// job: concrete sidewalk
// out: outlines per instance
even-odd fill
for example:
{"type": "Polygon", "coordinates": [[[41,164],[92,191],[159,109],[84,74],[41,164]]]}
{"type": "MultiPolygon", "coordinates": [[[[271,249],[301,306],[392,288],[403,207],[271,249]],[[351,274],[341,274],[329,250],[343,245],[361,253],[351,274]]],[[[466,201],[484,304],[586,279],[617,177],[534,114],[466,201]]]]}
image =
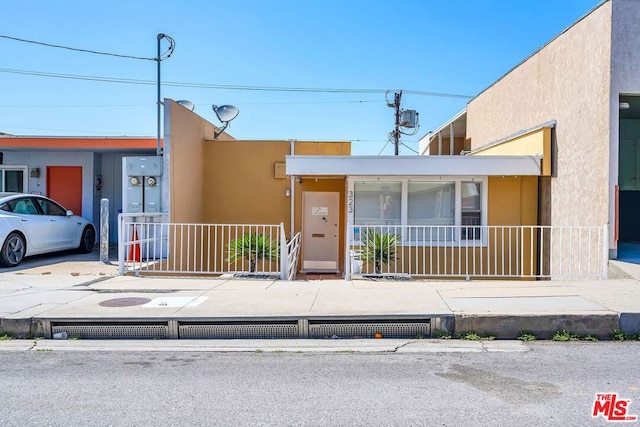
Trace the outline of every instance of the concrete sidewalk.
{"type": "Polygon", "coordinates": [[[610,261],[614,279],[586,281],[382,281],[373,280],[283,281],[222,278],[182,278],[117,276],[117,267],[92,260],[79,260],[50,265],[40,265],[0,273],[0,331],[19,336],[51,336],[52,325],[71,323],[168,323],[170,329],[179,323],[297,321],[299,326],[313,321],[396,322],[430,321],[431,334],[436,328],[455,333],[473,331],[503,339],[514,339],[522,331],[532,331],[540,338],[548,338],[556,331],[565,329],[581,335],[591,334],[605,339],[615,330],[640,334],[640,265],[610,261]]]}

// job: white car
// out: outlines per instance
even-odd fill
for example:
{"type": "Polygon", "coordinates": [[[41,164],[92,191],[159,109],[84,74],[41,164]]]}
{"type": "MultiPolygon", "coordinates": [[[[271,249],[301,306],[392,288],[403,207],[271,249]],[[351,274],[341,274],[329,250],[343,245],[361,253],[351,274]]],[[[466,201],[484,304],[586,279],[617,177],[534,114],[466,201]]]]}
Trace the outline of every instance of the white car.
{"type": "Polygon", "coordinates": [[[1,245],[0,258],[0,267],[15,267],[27,256],[72,249],[76,249],[80,252],[85,253],[91,252],[95,244],[96,236],[96,230],[92,223],[84,218],[73,214],[72,210],[67,210],[56,202],[46,197],[37,195],[17,193],[0,193],[0,241],[1,245]]]}

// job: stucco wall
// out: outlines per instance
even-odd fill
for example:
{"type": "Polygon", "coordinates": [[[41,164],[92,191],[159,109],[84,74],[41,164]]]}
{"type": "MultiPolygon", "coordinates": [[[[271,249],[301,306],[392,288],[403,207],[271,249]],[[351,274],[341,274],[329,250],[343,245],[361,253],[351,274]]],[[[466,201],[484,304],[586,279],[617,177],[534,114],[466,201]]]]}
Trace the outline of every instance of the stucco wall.
{"type": "Polygon", "coordinates": [[[284,162],[285,156],[290,153],[290,143],[286,141],[216,141],[207,141],[203,153],[207,167],[203,169],[204,183],[203,218],[206,223],[240,224],[270,224],[289,223],[290,215],[290,198],[285,196],[285,189],[290,188],[290,180],[285,178],[275,178],[275,163],[284,162]]]}
{"type": "Polygon", "coordinates": [[[536,225],[538,216],[537,208],[538,188],[537,178],[529,176],[525,177],[517,177],[509,176],[507,177],[489,177],[488,184],[488,213],[487,224],[496,226],[509,225],[536,225]]]}
{"type": "MultiPolygon", "coordinates": [[[[211,163],[205,162],[203,148],[206,140],[213,140],[216,127],[193,112],[171,100],[164,99],[165,126],[162,191],[165,205],[160,208],[164,212],[169,212],[170,222],[199,223],[204,222],[203,183],[203,170],[213,167],[211,163]]],[[[217,138],[221,141],[233,139],[228,134],[224,133],[217,138]]]]}
{"type": "Polygon", "coordinates": [[[603,4],[472,100],[467,107],[467,137],[471,139],[472,149],[551,120],[557,120],[554,176],[551,186],[551,224],[556,225],[602,225],[608,222],[609,185],[610,99],[610,61],[611,1],[603,4]]]}

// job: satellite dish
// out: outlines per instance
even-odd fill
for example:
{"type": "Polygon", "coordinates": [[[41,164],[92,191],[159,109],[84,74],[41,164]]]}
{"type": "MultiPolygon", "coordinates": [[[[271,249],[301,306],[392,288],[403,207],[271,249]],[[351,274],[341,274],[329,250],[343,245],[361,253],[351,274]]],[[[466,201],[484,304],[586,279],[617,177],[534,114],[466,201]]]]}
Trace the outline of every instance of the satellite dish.
{"type": "Polygon", "coordinates": [[[179,101],[175,101],[180,105],[181,105],[191,111],[194,111],[195,106],[193,102],[186,100],[177,100],[179,101]]]}
{"type": "Polygon", "coordinates": [[[220,122],[226,123],[234,119],[238,115],[239,111],[237,107],[230,105],[224,105],[220,106],[212,105],[212,108],[220,122]]]}

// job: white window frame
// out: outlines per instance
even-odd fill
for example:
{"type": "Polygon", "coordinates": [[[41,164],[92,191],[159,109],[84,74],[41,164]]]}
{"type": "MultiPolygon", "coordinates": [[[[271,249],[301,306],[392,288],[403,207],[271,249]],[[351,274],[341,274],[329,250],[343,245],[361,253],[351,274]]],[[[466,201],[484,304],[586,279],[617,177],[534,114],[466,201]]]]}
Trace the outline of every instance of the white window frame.
{"type": "MultiPolygon", "coordinates": [[[[461,240],[459,231],[462,224],[462,182],[475,182],[481,184],[481,204],[480,227],[486,227],[488,223],[488,176],[437,176],[403,177],[392,176],[382,177],[360,176],[348,176],[347,181],[347,200],[346,211],[347,224],[355,226],[355,193],[354,186],[355,182],[401,182],[401,226],[408,226],[408,182],[454,182],[454,222],[455,230],[453,238],[449,240],[437,242],[437,245],[443,247],[463,244],[487,246],[487,234],[482,232],[480,240],[470,239],[461,240]]],[[[409,240],[403,234],[402,239],[402,246],[423,246],[426,242],[409,240]]],[[[347,234],[351,231],[347,230],[347,234]]]]}
{"type": "Polygon", "coordinates": [[[29,177],[28,173],[29,167],[25,165],[0,165],[0,173],[2,176],[0,182],[0,192],[5,192],[5,186],[6,180],[5,171],[22,171],[23,175],[23,186],[22,193],[29,193],[29,177]]]}

